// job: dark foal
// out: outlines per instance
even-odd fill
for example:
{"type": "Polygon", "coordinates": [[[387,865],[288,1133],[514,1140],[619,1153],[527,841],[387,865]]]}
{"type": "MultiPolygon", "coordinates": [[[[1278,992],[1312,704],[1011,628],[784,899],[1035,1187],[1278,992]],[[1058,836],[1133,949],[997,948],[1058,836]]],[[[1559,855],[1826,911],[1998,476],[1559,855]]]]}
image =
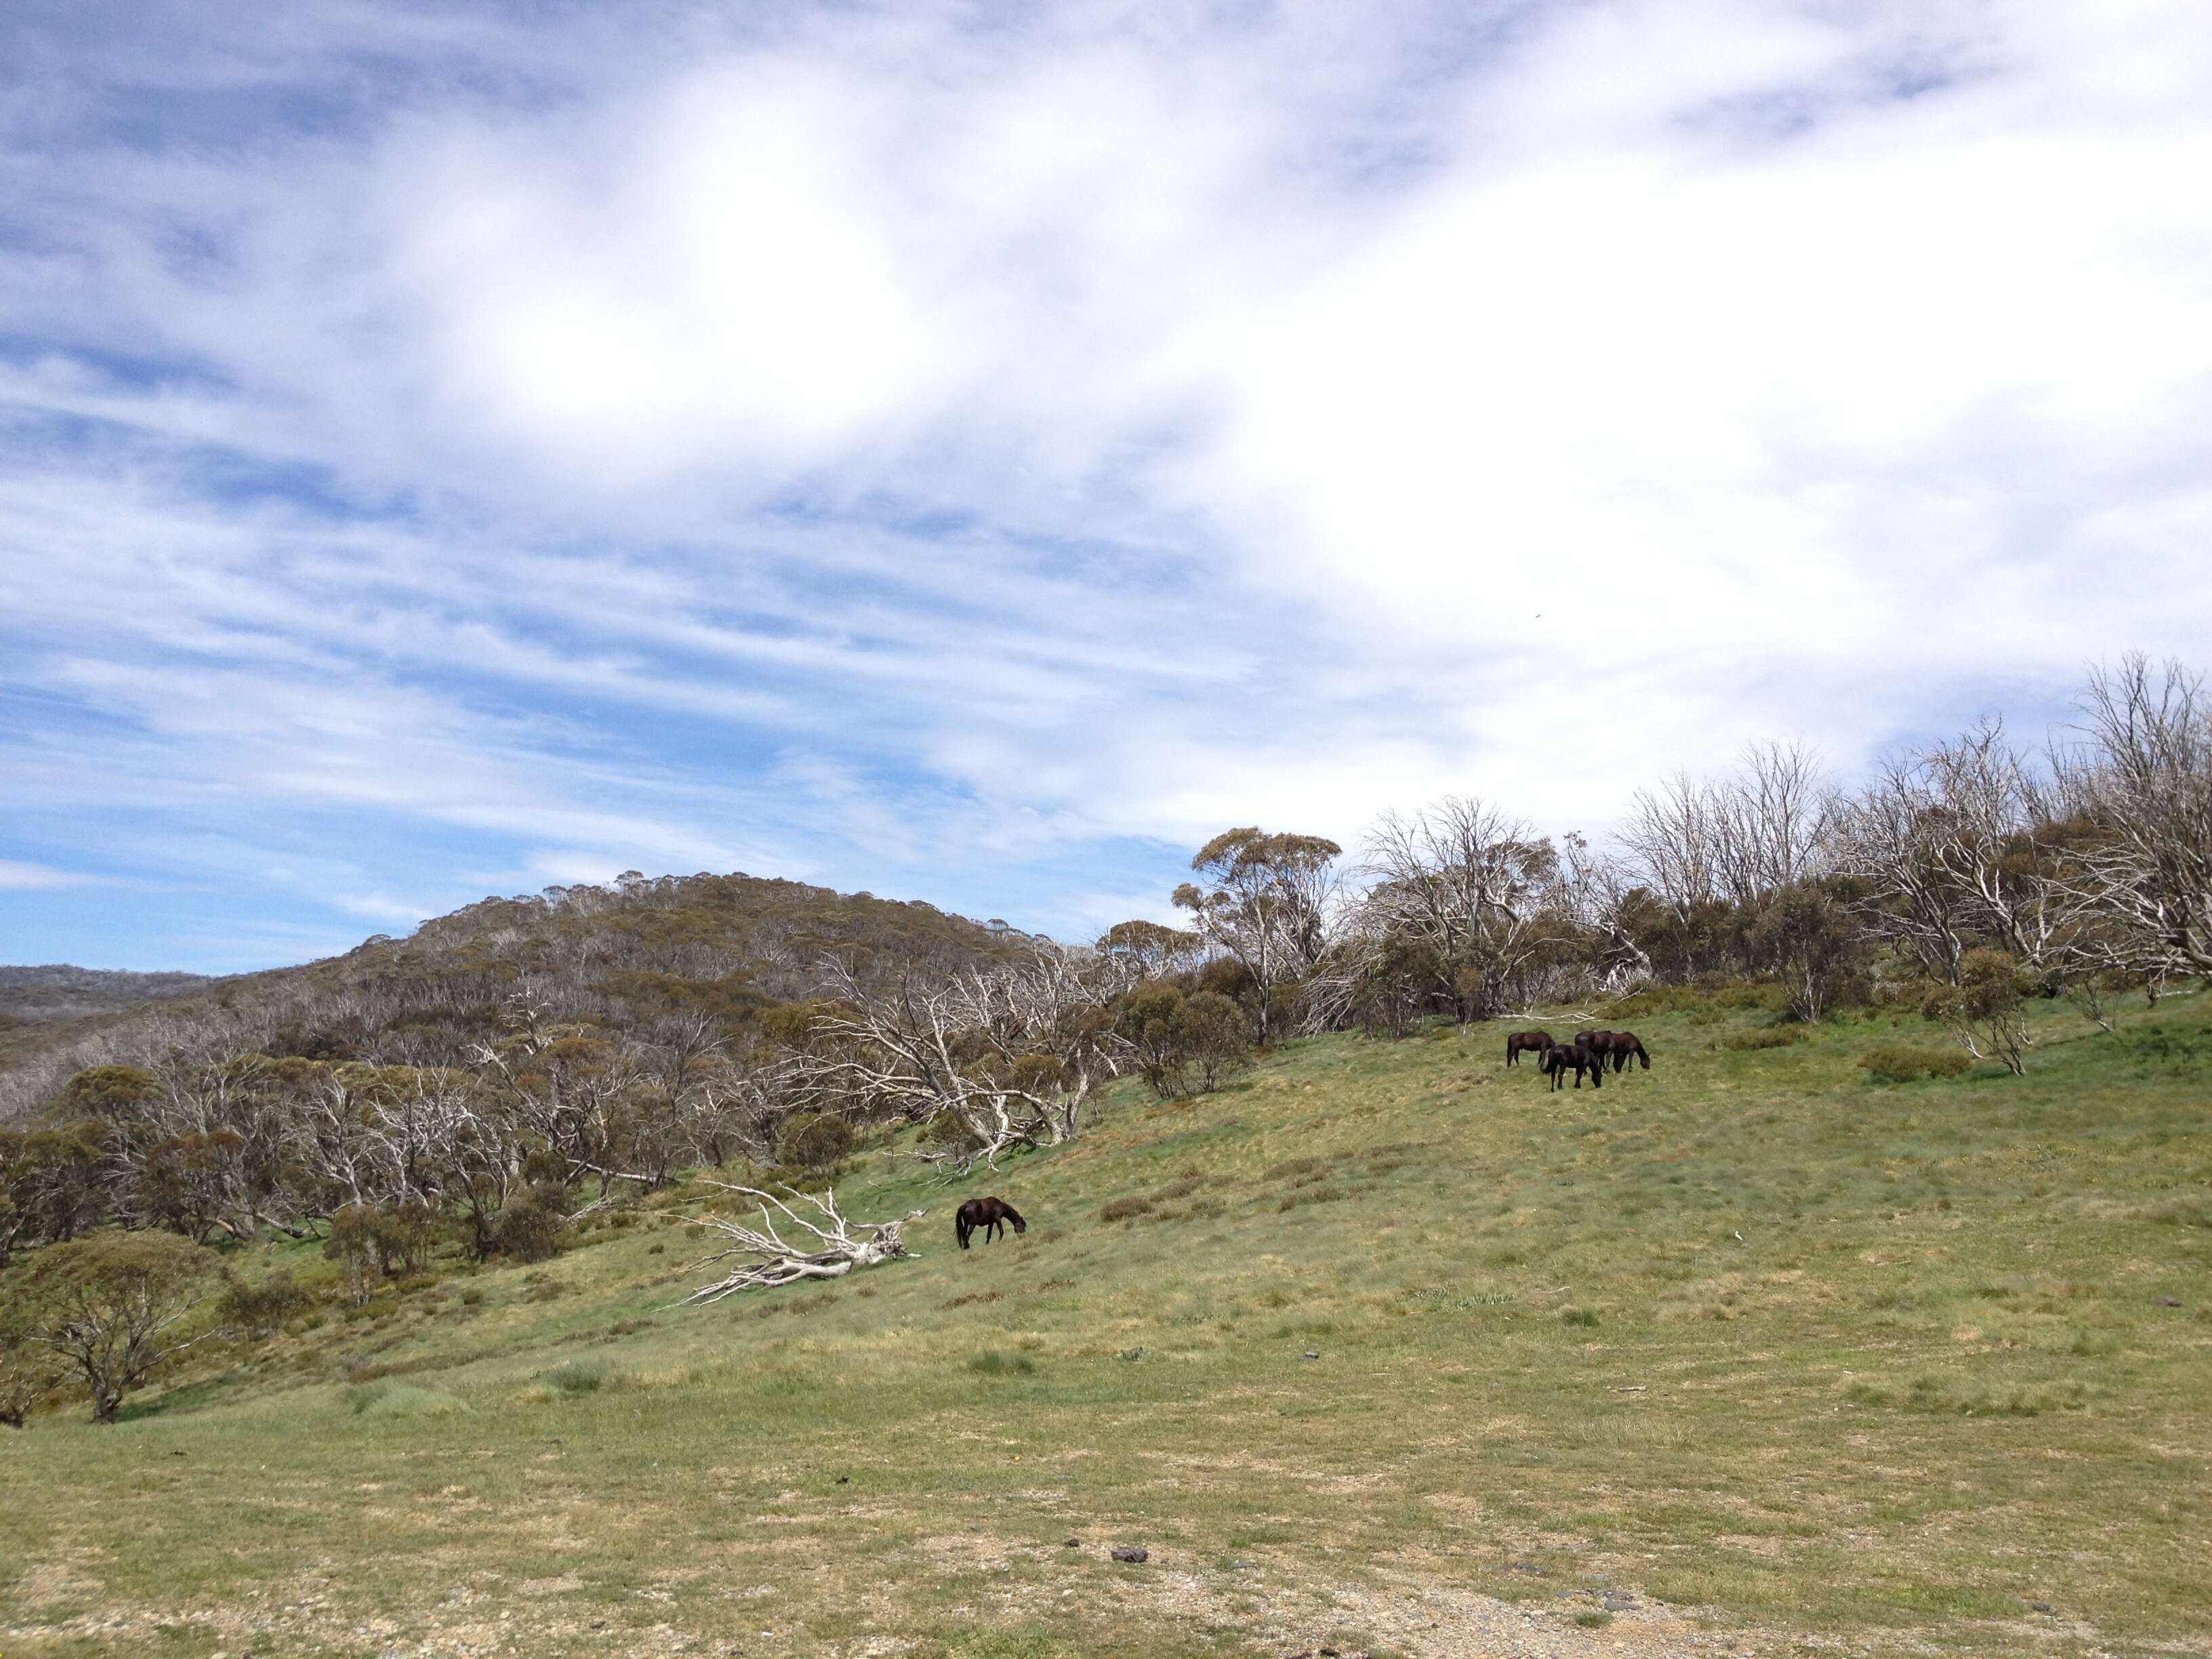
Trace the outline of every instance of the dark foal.
{"type": "Polygon", "coordinates": [[[1525,1052],[1535,1054],[1540,1062],[1543,1053],[1553,1045],[1553,1039],[1548,1032],[1538,1030],[1509,1034],[1506,1042],[1506,1066],[1517,1066],[1518,1056],[1525,1052]]]}
{"type": "Polygon", "coordinates": [[[1563,1073],[1571,1068],[1576,1074],[1576,1089],[1581,1088],[1584,1073],[1589,1073],[1592,1088],[1601,1087],[1604,1063],[1603,1058],[1585,1046],[1555,1044],[1546,1051],[1540,1063],[1550,1077],[1553,1091],[1562,1087],[1563,1073]]]}
{"type": "Polygon", "coordinates": [[[991,1196],[963,1201],[956,1212],[956,1233],[960,1249],[970,1249],[970,1237],[980,1230],[988,1243],[1002,1231],[1004,1224],[1010,1223],[1018,1235],[1026,1231],[1026,1221],[1012,1206],[998,1197],[991,1196]]]}

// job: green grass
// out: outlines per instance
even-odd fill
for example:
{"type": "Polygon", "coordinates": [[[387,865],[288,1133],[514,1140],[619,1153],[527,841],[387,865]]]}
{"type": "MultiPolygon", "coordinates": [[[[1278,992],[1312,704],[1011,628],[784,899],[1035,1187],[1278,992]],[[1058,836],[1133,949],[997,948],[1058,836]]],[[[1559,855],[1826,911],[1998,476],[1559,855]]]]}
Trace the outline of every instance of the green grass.
{"type": "MultiPolygon", "coordinates": [[[[2200,1651],[2212,1621],[2212,1043],[2207,999],[2184,998],[2100,1035],[2048,1008],[2027,1073],[1875,1083],[1857,1061],[1873,1046],[1928,1041],[1925,1025],[1887,1017],[1821,1025],[1785,1047],[1731,1046],[1772,1018],[1754,1000],[1635,1014],[1656,1066],[1578,1092],[1502,1066],[1502,1028],[1388,1044],[1342,1036],[1284,1045],[1225,1093],[1162,1105],[1122,1086],[1083,1141],[949,1189],[872,1153],[840,1188],[856,1217],[931,1209],[910,1237],[924,1255],[845,1281],[672,1311],[702,1243],[660,1221],[602,1230],[544,1267],[470,1272],[228,1355],[131,1403],[112,1429],[51,1415],[1,1442],[0,1653],[522,1651],[859,1651],[878,1638],[929,1656],[1481,1650],[1480,1608],[1517,1602],[1565,1650],[1665,1651],[1664,1631],[1705,1622],[1762,1653],[1809,1640],[1860,1652],[2016,1652],[2047,1627],[2044,1652],[2200,1651]],[[1029,1233],[959,1253],[950,1238],[958,1197],[993,1190],[1021,1206],[1029,1233]],[[1634,1595],[1607,1626],[1590,1622],[1599,1583],[1634,1595]],[[1409,1601],[1447,1592],[1419,1630],[1396,1625],[1409,1601]],[[1146,1565],[1108,1560],[1115,1542],[1146,1544],[1146,1565]]],[[[313,1245],[257,1252],[313,1278],[313,1245]]]]}

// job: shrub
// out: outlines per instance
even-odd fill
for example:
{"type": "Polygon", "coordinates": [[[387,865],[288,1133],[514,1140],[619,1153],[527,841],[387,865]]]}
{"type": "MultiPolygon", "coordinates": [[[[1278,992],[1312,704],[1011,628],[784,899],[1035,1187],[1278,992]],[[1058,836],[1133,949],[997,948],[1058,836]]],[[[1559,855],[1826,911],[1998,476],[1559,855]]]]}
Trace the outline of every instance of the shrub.
{"type": "Polygon", "coordinates": [[[2033,987],[2010,957],[2000,951],[1980,949],[1967,951],[1960,960],[1959,984],[1933,987],[1923,995],[1922,1006],[1926,1016],[1946,1025],[1973,1057],[2000,1059],[2015,1076],[2024,1074],[2024,1052],[2030,1040],[2021,1012],[2026,997],[2033,987]]]}
{"type": "Polygon", "coordinates": [[[1121,1032],[1135,1048],[1140,1075],[1161,1098],[1175,1098],[1197,1089],[1212,1091],[1228,1076],[1250,1065],[1254,1057],[1248,1015],[1237,1001],[1218,991],[1203,989],[1188,995],[1172,985],[1157,982],[1139,989],[1129,999],[1118,1021],[1121,1032]]]}
{"type": "Polygon", "coordinates": [[[1010,1354],[998,1350],[985,1350],[972,1356],[967,1362],[967,1370],[980,1375],[994,1376],[1033,1373],[1036,1369],[1035,1361],[1027,1355],[1017,1352],[1010,1354]]]}
{"type": "Polygon", "coordinates": [[[1109,1223],[1134,1218],[1150,1213],[1155,1206],[1155,1200],[1147,1195],[1129,1195],[1111,1200],[1101,1208],[1097,1216],[1101,1222],[1109,1223]]]}
{"type": "Polygon", "coordinates": [[[538,1380],[559,1394],[573,1397],[597,1392],[607,1384],[612,1375],[612,1370],[604,1359],[579,1358],[541,1374],[538,1380]]]}
{"type": "Polygon", "coordinates": [[[163,1360],[203,1338],[181,1336],[187,1316],[220,1273],[220,1261],[212,1252],[169,1233],[103,1232],[46,1248],[23,1275],[24,1316],[28,1332],[82,1376],[91,1397],[95,1421],[112,1421],[127,1390],[144,1381],[163,1360]]]}
{"type": "Polygon", "coordinates": [[[1957,1076],[1968,1069],[1972,1063],[1970,1056],[1958,1050],[1931,1046],[1894,1043],[1872,1048],[1860,1057],[1859,1065],[1875,1081],[1888,1083],[1909,1082],[1923,1076],[1943,1078],[1957,1076]]]}
{"type": "Polygon", "coordinates": [[[63,1380],[52,1349],[36,1339],[27,1309],[12,1303],[0,1303],[0,1423],[20,1429],[31,1408],[63,1380]]]}
{"type": "Polygon", "coordinates": [[[1805,1034],[1802,1027],[1795,1026],[1777,1026],[1763,1028],[1732,1035],[1724,1041],[1724,1047],[1736,1050],[1760,1050],[1790,1046],[1802,1041],[1805,1034]]]}
{"type": "Polygon", "coordinates": [[[403,1277],[411,1273],[428,1260],[436,1240],[437,1228],[434,1212],[419,1200],[386,1206],[349,1205],[337,1212],[323,1248],[324,1258],[343,1264],[355,1304],[365,1303],[375,1277],[403,1277]]]}
{"type": "Polygon", "coordinates": [[[511,1200],[499,1212],[491,1229],[494,1250],[528,1264],[546,1261],[559,1252],[565,1223],[563,1194],[541,1183],[511,1200]]]}
{"type": "Polygon", "coordinates": [[[279,1267],[258,1282],[233,1282],[218,1304],[218,1315],[224,1325],[237,1328],[255,1337],[267,1337],[312,1309],[315,1299],[311,1291],[299,1284],[289,1268],[279,1267]]]}
{"type": "Polygon", "coordinates": [[[835,1114],[801,1111],[786,1119],[777,1136],[776,1152],[779,1162],[788,1166],[811,1170],[829,1169],[851,1155],[858,1146],[859,1135],[848,1121],[835,1114]]]}

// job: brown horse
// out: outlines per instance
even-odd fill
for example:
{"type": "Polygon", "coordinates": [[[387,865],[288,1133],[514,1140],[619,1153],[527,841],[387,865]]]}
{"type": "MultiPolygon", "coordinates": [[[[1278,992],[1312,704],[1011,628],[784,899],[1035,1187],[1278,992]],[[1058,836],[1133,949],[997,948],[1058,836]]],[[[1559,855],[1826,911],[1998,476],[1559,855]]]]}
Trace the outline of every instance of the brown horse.
{"type": "Polygon", "coordinates": [[[1549,1074],[1554,1092],[1561,1087],[1563,1073],[1571,1068],[1576,1075],[1576,1088],[1580,1089],[1585,1071],[1590,1075],[1593,1089],[1601,1087],[1605,1065],[1603,1057],[1583,1045],[1554,1044],[1546,1051],[1540,1062],[1541,1068],[1549,1074]]]}
{"type": "Polygon", "coordinates": [[[1524,1051],[1536,1054],[1540,1063],[1543,1053],[1553,1045],[1553,1039],[1548,1032],[1540,1030],[1510,1033],[1506,1039],[1506,1066],[1517,1066],[1518,1056],[1524,1051]]]}
{"type": "Polygon", "coordinates": [[[971,1236],[981,1229],[988,1243],[1010,1222],[1016,1234],[1026,1232],[1026,1221],[1012,1206],[998,1197],[991,1196],[964,1201],[956,1212],[956,1234],[960,1249],[968,1249],[971,1236]]]}
{"type": "Polygon", "coordinates": [[[1650,1057],[1639,1039],[1634,1033],[1627,1031],[1614,1031],[1608,1034],[1605,1052],[1611,1060],[1615,1072],[1626,1071],[1632,1058],[1640,1060],[1643,1069],[1650,1070],[1650,1057]]]}

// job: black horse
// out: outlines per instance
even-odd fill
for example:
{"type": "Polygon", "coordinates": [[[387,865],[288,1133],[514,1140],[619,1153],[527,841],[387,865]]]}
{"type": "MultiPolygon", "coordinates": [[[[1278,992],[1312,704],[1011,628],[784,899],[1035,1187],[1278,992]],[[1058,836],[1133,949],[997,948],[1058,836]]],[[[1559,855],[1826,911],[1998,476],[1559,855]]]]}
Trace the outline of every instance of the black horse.
{"type": "Polygon", "coordinates": [[[1506,1039],[1506,1066],[1517,1066],[1518,1056],[1524,1052],[1537,1054],[1540,1065],[1542,1054],[1554,1043],[1550,1033],[1540,1030],[1510,1033],[1506,1039]]]}
{"type": "Polygon", "coordinates": [[[1012,1206],[996,1196],[965,1200],[956,1212],[956,1234],[960,1249],[970,1249],[970,1237],[981,1229],[988,1243],[1003,1230],[1003,1224],[1010,1223],[1018,1235],[1026,1231],[1026,1221],[1012,1206]]]}
{"type": "Polygon", "coordinates": [[[1650,1057],[1640,1040],[1634,1033],[1627,1031],[1614,1031],[1608,1034],[1606,1051],[1616,1072],[1626,1071],[1632,1058],[1640,1060],[1643,1069],[1650,1070],[1650,1057]]]}
{"type": "Polygon", "coordinates": [[[1576,1074],[1576,1088],[1580,1089],[1585,1072],[1590,1075],[1592,1088],[1601,1088],[1605,1066],[1604,1059],[1593,1050],[1579,1044],[1571,1045],[1555,1043],[1544,1053],[1539,1064],[1551,1077],[1553,1091],[1558,1091],[1562,1085],[1563,1073],[1571,1068],[1576,1074]]]}

